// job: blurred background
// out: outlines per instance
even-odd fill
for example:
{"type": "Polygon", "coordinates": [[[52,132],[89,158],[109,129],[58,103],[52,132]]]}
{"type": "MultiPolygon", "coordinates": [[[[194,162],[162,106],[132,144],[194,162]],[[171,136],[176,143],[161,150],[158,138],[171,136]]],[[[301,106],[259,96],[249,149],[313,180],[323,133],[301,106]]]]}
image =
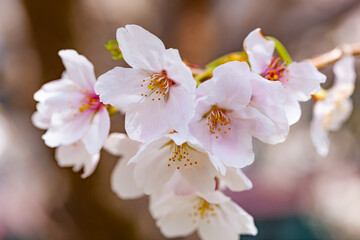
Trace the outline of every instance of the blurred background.
{"type": "MultiPolygon", "coordinates": [[[[267,35],[271,35],[279,39],[285,44],[293,59],[298,61],[327,51],[340,44],[360,41],[360,1],[355,0],[135,0],[0,0],[0,239],[87,239],[158,240],[165,239],[158,230],[148,211],[148,200],[144,198],[130,201],[119,200],[110,188],[110,174],[118,158],[104,152],[95,174],[84,180],[70,169],[58,167],[54,158],[54,150],[46,147],[41,139],[42,131],[35,128],[30,121],[31,115],[35,110],[35,103],[32,97],[42,84],[60,78],[63,67],[57,52],[61,49],[74,48],[94,63],[97,76],[117,65],[126,66],[122,61],[113,61],[104,46],[108,40],[115,39],[116,29],[130,23],[141,25],[164,41],[166,46],[179,49],[182,57],[190,62],[205,64],[226,53],[242,49],[242,41],[250,31],[258,27],[267,35]]],[[[286,142],[272,147],[255,141],[256,163],[245,170],[254,184],[253,190],[229,195],[253,216],[260,231],[257,237],[243,236],[247,240],[291,240],[360,239],[360,120],[360,90],[356,89],[354,96],[354,112],[341,131],[331,134],[331,145],[329,157],[323,158],[317,156],[310,139],[309,124],[311,119],[312,101],[302,104],[303,113],[301,121],[293,126],[286,142]]],[[[124,132],[122,114],[112,116],[112,131],[124,132]]],[[[333,81],[332,65],[322,71],[333,81]]],[[[356,69],[360,75],[360,61],[356,60],[356,69]]],[[[199,238],[194,234],[186,240],[199,238]]]]}

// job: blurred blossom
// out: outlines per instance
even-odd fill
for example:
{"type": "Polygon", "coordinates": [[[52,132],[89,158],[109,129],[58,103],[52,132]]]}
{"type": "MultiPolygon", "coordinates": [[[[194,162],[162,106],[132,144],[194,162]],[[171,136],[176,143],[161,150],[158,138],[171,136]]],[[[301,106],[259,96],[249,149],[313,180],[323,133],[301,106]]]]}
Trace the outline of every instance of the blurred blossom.
{"type": "MultiPolygon", "coordinates": [[[[352,164],[347,164],[347,166],[340,163],[333,168],[318,175],[311,187],[314,204],[312,213],[316,219],[321,219],[326,224],[333,233],[335,239],[360,239],[360,207],[359,203],[360,197],[360,180],[359,167],[352,164]]],[[[347,159],[342,159],[343,161],[347,159]]]]}

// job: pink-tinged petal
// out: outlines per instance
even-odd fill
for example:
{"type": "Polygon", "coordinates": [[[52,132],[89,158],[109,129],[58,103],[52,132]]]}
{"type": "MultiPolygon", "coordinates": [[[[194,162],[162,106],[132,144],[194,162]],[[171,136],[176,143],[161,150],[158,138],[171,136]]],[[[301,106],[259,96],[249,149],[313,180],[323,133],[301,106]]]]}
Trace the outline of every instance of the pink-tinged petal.
{"type": "Polygon", "coordinates": [[[62,50],[58,52],[60,57],[61,57],[66,69],[66,77],[70,79],[75,83],[79,85],[83,90],[93,91],[93,87],[95,83],[96,79],[93,66],[91,62],[87,58],[83,56],[78,54],[75,50],[62,50]]]}
{"type": "Polygon", "coordinates": [[[231,168],[227,168],[227,171],[225,176],[220,176],[220,179],[224,181],[226,185],[230,190],[235,192],[238,191],[242,191],[246,190],[251,189],[253,185],[252,184],[250,180],[247,177],[242,171],[241,169],[231,168]]]}
{"type": "Polygon", "coordinates": [[[104,145],[104,149],[110,153],[117,156],[122,156],[125,158],[130,158],[136,154],[140,147],[141,143],[136,141],[131,140],[126,134],[120,133],[111,133],[106,140],[104,145]]]}
{"type": "Polygon", "coordinates": [[[171,139],[164,137],[142,146],[134,157],[130,159],[129,164],[135,163],[134,176],[136,184],[139,188],[143,188],[146,194],[150,194],[154,192],[160,188],[170,179],[173,174],[175,170],[174,166],[169,167],[168,165],[169,161],[168,161],[170,153],[170,145],[166,145],[171,139]]]}
{"type": "Polygon", "coordinates": [[[188,181],[186,181],[184,177],[181,175],[179,171],[175,171],[173,175],[170,179],[165,185],[162,190],[162,192],[166,193],[170,192],[174,192],[175,195],[180,196],[184,196],[194,194],[196,191],[191,185],[188,181]]]}
{"type": "Polygon", "coordinates": [[[34,94],[34,98],[35,100],[40,102],[45,100],[50,97],[49,96],[50,94],[48,93],[61,92],[68,92],[68,90],[74,86],[74,82],[68,79],[59,79],[61,80],[56,80],[46,83],[34,94]]]}
{"type": "Polygon", "coordinates": [[[280,82],[269,81],[259,76],[251,80],[253,92],[251,103],[250,105],[257,109],[268,118],[272,121],[276,128],[276,133],[268,136],[258,136],[261,141],[272,144],[276,144],[285,141],[289,131],[289,125],[285,111],[284,107],[284,103],[286,99],[286,94],[285,90],[280,82]]]}
{"type": "Polygon", "coordinates": [[[92,155],[87,152],[84,146],[81,141],[80,141],[70,145],[62,145],[57,148],[55,153],[55,157],[60,167],[73,167],[73,171],[79,171],[82,167],[83,169],[82,179],[91,175],[95,170],[99,160],[100,156],[99,154],[92,155]]]}
{"type": "Polygon", "coordinates": [[[187,89],[189,93],[194,94],[195,92],[196,87],[196,83],[192,75],[190,68],[185,65],[182,60],[177,49],[167,49],[163,55],[163,67],[167,74],[167,76],[177,84],[187,89]]]}
{"type": "Polygon", "coordinates": [[[203,144],[206,150],[211,150],[212,142],[212,138],[214,137],[210,132],[205,120],[200,120],[202,121],[195,121],[190,123],[189,126],[189,130],[191,135],[195,137],[198,141],[202,143],[203,144]]]}
{"type": "Polygon", "coordinates": [[[186,88],[182,86],[173,86],[170,91],[169,97],[165,105],[166,109],[167,118],[170,125],[174,130],[183,134],[188,134],[188,125],[191,119],[194,115],[195,93],[190,91],[186,88]]]}
{"type": "Polygon", "coordinates": [[[215,85],[216,83],[217,82],[208,80],[204,82],[197,88],[196,89],[196,98],[197,100],[203,97],[211,96],[212,95],[216,95],[216,89],[215,85]]]}
{"type": "Polygon", "coordinates": [[[147,142],[169,132],[170,125],[168,124],[166,109],[163,102],[156,101],[152,101],[148,98],[145,102],[136,105],[131,108],[126,112],[125,121],[125,128],[128,135],[131,139],[141,142],[147,142]]]}
{"type": "Polygon", "coordinates": [[[123,111],[132,106],[133,104],[138,103],[144,98],[141,94],[144,88],[141,85],[144,79],[148,77],[148,74],[142,70],[129,68],[116,67],[111,70],[100,76],[94,87],[97,94],[100,95],[100,101],[106,104],[110,104],[119,108],[123,111]]]}
{"type": "Polygon", "coordinates": [[[273,41],[266,39],[259,28],[257,28],[250,33],[244,40],[244,49],[248,56],[252,71],[253,71],[259,74],[263,73],[266,67],[270,65],[273,54],[275,49],[275,45],[273,41]]]}
{"type": "Polygon", "coordinates": [[[119,47],[123,55],[124,59],[131,67],[145,70],[156,73],[163,71],[162,60],[162,56],[166,50],[164,45],[161,40],[154,35],[148,31],[139,26],[135,25],[125,25],[127,26],[118,29],[116,34],[119,47]]]}
{"type": "Polygon", "coordinates": [[[109,133],[110,129],[110,119],[109,114],[106,108],[104,107],[100,107],[96,113],[95,112],[89,124],[90,125],[82,140],[87,150],[90,154],[95,154],[99,153],[109,133]]]}
{"type": "Polygon", "coordinates": [[[288,121],[289,125],[292,125],[298,122],[301,116],[301,108],[299,102],[292,96],[288,95],[285,101],[284,106],[285,111],[288,121]]]}
{"type": "Polygon", "coordinates": [[[276,134],[277,134],[277,129],[275,125],[269,118],[264,115],[259,111],[251,106],[244,108],[238,112],[234,112],[231,116],[235,116],[236,119],[240,119],[242,126],[245,126],[251,134],[251,135],[256,137],[260,139],[262,137],[270,137],[276,134]]]}
{"type": "MultiPolygon", "coordinates": [[[[335,80],[334,87],[342,85],[354,85],[355,83],[356,75],[354,61],[354,57],[352,56],[346,56],[334,64],[333,70],[335,75],[335,80]]],[[[352,94],[351,92],[350,95],[352,94]]]]}
{"type": "Polygon", "coordinates": [[[123,199],[133,199],[141,197],[145,194],[144,193],[142,189],[137,187],[137,186],[134,179],[134,164],[129,164],[128,166],[128,162],[129,158],[123,157],[123,158],[119,160],[114,169],[111,175],[111,188],[117,195],[119,197],[123,199]]]}
{"type": "MultiPolygon", "coordinates": [[[[251,73],[247,63],[243,62],[234,61],[223,64],[213,70],[213,77],[210,81],[215,81],[215,92],[217,100],[219,107],[227,109],[236,109],[241,108],[245,106],[250,102],[252,90],[249,78],[253,73],[251,73]]],[[[208,97],[212,97],[211,93],[208,97]]],[[[201,85],[198,87],[201,88],[201,85]]]]}
{"type": "Polygon", "coordinates": [[[252,147],[252,137],[249,131],[246,126],[242,125],[242,123],[238,121],[232,121],[232,130],[225,135],[219,135],[219,139],[213,139],[212,149],[214,154],[218,156],[223,162],[227,166],[231,167],[240,168],[244,167],[253,163],[254,159],[254,153],[252,147]]]}
{"type": "Polygon", "coordinates": [[[34,99],[42,104],[48,105],[49,109],[52,109],[51,113],[45,113],[50,116],[52,112],[57,112],[66,110],[70,109],[78,109],[81,105],[81,100],[86,96],[83,92],[79,91],[79,88],[71,81],[67,79],[60,79],[62,80],[57,80],[49,82],[43,85],[40,90],[37,91],[34,95],[34,99]]]}
{"type": "Polygon", "coordinates": [[[195,165],[191,165],[185,162],[188,166],[184,167],[181,166],[179,170],[181,174],[191,186],[200,192],[206,192],[215,191],[216,183],[214,178],[217,172],[211,162],[210,162],[208,154],[204,153],[205,152],[193,151],[189,150],[189,154],[188,158],[193,162],[198,163],[195,165]]]}
{"type": "Polygon", "coordinates": [[[93,114],[91,112],[87,111],[80,113],[75,116],[72,111],[67,112],[55,113],[52,116],[52,124],[47,131],[42,137],[46,144],[50,147],[56,147],[60,145],[68,145],[77,141],[80,140],[90,126],[89,124],[91,120],[93,114]]]}
{"type": "Polygon", "coordinates": [[[302,62],[298,63],[294,62],[288,66],[284,76],[282,79],[282,83],[290,95],[299,101],[306,101],[310,99],[312,94],[317,93],[320,89],[320,83],[324,83],[326,80],[326,76],[318,71],[311,63],[307,62],[302,62]]]}

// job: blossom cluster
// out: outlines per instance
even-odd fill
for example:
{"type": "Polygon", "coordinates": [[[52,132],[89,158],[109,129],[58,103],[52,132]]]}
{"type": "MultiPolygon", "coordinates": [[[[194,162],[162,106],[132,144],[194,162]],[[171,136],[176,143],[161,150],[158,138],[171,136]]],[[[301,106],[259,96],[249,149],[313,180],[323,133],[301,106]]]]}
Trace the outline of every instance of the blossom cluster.
{"type": "Polygon", "coordinates": [[[167,237],[185,236],[197,230],[201,239],[238,239],[240,233],[255,235],[257,231],[252,217],[222,192],[226,187],[233,191],[242,191],[252,188],[250,180],[242,173],[242,168],[253,163],[254,157],[252,142],[253,136],[266,144],[277,144],[286,140],[290,126],[298,121],[301,115],[300,102],[306,101],[321,90],[320,84],[325,82],[326,76],[321,73],[309,62],[295,62],[275,56],[275,42],[262,34],[260,29],[255,29],[244,39],[244,53],[234,61],[231,57],[212,66],[210,73],[206,78],[198,78],[192,66],[185,64],[177,49],[167,49],[159,38],[137,25],[128,25],[118,29],[116,34],[118,46],[123,58],[130,67],[117,67],[103,74],[96,80],[93,65],[83,56],[72,50],[63,50],[59,52],[66,69],[61,78],[46,84],[33,96],[38,103],[32,121],[37,127],[47,130],[43,137],[46,145],[56,148],[56,159],[60,166],[72,166],[76,172],[83,167],[83,177],[89,176],[95,169],[99,160],[101,148],[121,157],[111,176],[111,188],[120,198],[129,199],[150,195],[150,211],[162,233],[167,237]],[[110,133],[110,113],[115,109],[125,114],[125,133],[110,133]]]}

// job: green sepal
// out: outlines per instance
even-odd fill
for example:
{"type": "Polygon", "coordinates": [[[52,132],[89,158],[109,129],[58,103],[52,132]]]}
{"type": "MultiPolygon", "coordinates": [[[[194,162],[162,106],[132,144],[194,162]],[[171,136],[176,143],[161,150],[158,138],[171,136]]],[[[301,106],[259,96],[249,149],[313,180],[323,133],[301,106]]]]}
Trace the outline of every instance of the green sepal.
{"type": "Polygon", "coordinates": [[[221,65],[227,62],[234,61],[248,61],[247,54],[243,51],[239,51],[241,52],[234,52],[223,56],[219,58],[214,60],[205,66],[206,69],[213,69],[220,65],[221,65]]]}
{"type": "Polygon", "coordinates": [[[109,40],[107,44],[105,46],[106,49],[109,50],[109,51],[112,55],[113,60],[118,60],[123,59],[123,56],[121,51],[118,46],[118,42],[115,40],[109,40]]]}
{"type": "Polygon", "coordinates": [[[284,46],[280,41],[275,38],[270,36],[266,36],[267,39],[272,40],[275,44],[275,48],[282,59],[285,63],[286,66],[290,64],[292,61],[292,60],[288,52],[284,46]]]}

